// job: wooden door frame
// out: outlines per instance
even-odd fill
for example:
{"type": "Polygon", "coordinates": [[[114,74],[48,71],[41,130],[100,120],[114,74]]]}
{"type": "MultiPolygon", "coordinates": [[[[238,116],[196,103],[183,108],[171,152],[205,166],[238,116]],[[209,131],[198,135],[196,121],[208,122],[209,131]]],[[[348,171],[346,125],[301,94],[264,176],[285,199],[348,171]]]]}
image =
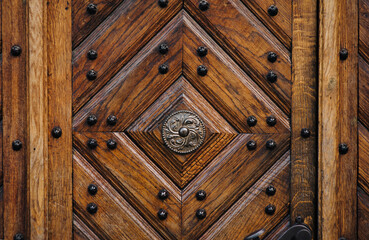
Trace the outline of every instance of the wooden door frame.
{"type": "MultiPolygon", "coordinates": [[[[15,233],[21,233],[33,239],[72,239],[72,233],[72,85],[72,46],[71,1],[65,0],[54,1],[34,0],[2,0],[3,72],[3,142],[5,239],[12,239],[15,233]],[[10,48],[14,45],[20,45],[24,52],[18,57],[11,56],[10,48]],[[12,150],[12,141],[20,139],[24,146],[18,151],[12,150]],[[51,130],[56,127],[61,127],[62,137],[54,138],[51,130]]],[[[318,226],[318,239],[338,239],[338,237],[356,238],[356,217],[357,139],[357,86],[358,16],[357,1],[345,0],[309,0],[295,0],[293,4],[293,33],[292,56],[292,71],[293,75],[292,94],[292,132],[291,155],[292,164],[291,203],[291,223],[298,216],[302,216],[310,227],[318,226]],[[349,145],[349,152],[343,156],[338,154],[338,143],[345,143],[349,145]],[[339,51],[342,47],[349,50],[349,58],[344,61],[339,60],[339,51]],[[301,138],[301,131],[304,127],[311,131],[311,137],[306,139],[301,138]],[[344,182],[349,177],[354,180],[349,183],[344,182]],[[347,202],[338,201],[342,196],[347,202]],[[316,91],[319,82],[319,97],[316,91]],[[314,209],[318,203],[318,212],[314,209]],[[316,104],[319,98],[319,109],[316,104]]]]}

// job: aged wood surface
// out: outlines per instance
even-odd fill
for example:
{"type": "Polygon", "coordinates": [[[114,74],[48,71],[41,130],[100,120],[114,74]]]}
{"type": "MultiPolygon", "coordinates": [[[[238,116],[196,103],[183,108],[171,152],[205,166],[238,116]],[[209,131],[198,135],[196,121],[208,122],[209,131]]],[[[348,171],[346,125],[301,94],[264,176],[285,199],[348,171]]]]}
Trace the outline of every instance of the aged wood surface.
{"type": "Polygon", "coordinates": [[[98,236],[89,229],[86,225],[78,216],[74,214],[73,217],[73,240],[99,240],[98,236]]]}
{"type": "Polygon", "coordinates": [[[306,224],[313,230],[316,222],[316,206],[317,202],[316,189],[317,133],[317,77],[318,29],[317,23],[318,21],[318,3],[314,0],[299,0],[293,2],[293,24],[292,69],[292,116],[291,163],[291,222],[293,223],[297,216],[303,217],[306,224]],[[304,138],[300,135],[303,128],[307,128],[310,132],[310,137],[304,138]]]}
{"type": "Polygon", "coordinates": [[[225,2],[220,0],[212,1],[209,9],[205,12],[198,10],[198,0],[185,0],[185,8],[200,24],[226,51],[258,84],[278,105],[283,111],[289,115],[291,103],[291,68],[290,53],[276,37],[272,35],[258,19],[238,0],[232,0],[225,2]],[[278,78],[277,82],[271,83],[266,80],[266,76],[271,70],[277,74],[278,78]],[[275,52],[278,56],[277,61],[273,63],[268,61],[268,56],[269,52],[275,52]]]}
{"type": "Polygon", "coordinates": [[[95,1],[87,0],[72,0],[72,19],[73,23],[72,30],[73,31],[72,38],[73,48],[77,47],[103,20],[108,17],[110,13],[125,0],[93,0],[95,1]],[[90,3],[96,4],[97,8],[97,12],[94,14],[88,14],[87,8],[90,3]]]}
{"type": "Polygon", "coordinates": [[[358,188],[358,239],[361,240],[365,240],[369,238],[369,231],[368,233],[369,225],[369,197],[367,193],[365,192],[360,188],[358,188]]]}
{"type": "Polygon", "coordinates": [[[275,226],[287,216],[289,211],[290,189],[290,184],[284,184],[290,180],[290,162],[289,151],[267,172],[258,181],[216,222],[200,239],[242,239],[253,232],[254,232],[264,228],[265,234],[272,230],[275,226]],[[265,212],[265,207],[269,204],[273,204],[276,208],[276,213],[272,216],[267,215],[265,212]],[[265,193],[265,189],[271,185],[277,189],[275,196],[269,196],[265,193]]]}
{"type": "Polygon", "coordinates": [[[359,108],[359,121],[367,128],[369,128],[369,76],[369,64],[360,55],[359,57],[359,108]]]}
{"type": "Polygon", "coordinates": [[[290,216],[287,216],[286,218],[282,220],[280,224],[263,239],[268,240],[274,240],[279,236],[280,236],[286,231],[287,231],[290,226],[291,226],[290,221],[290,216]]]}
{"type": "Polygon", "coordinates": [[[144,155],[124,133],[104,133],[100,132],[88,133],[79,133],[75,132],[74,136],[75,140],[74,144],[79,153],[84,153],[84,157],[88,160],[115,189],[136,209],[144,216],[146,220],[150,222],[156,230],[160,232],[165,238],[174,239],[180,238],[181,234],[181,213],[180,215],[181,198],[179,189],[144,155]],[[160,189],[165,189],[169,192],[170,197],[164,201],[160,200],[157,196],[160,189]],[[162,208],[168,212],[168,217],[165,221],[160,221],[157,216],[157,211],[162,208]],[[97,148],[93,150],[88,149],[86,142],[92,138],[96,139],[98,144],[97,148]],[[107,148],[106,141],[110,139],[116,140],[117,148],[112,150],[107,148]]]}
{"type": "Polygon", "coordinates": [[[369,1],[367,0],[359,0],[359,51],[361,56],[367,61],[369,61],[369,45],[367,40],[369,37],[369,1]]]}
{"type": "Polygon", "coordinates": [[[127,63],[162,27],[178,12],[181,7],[180,0],[169,1],[168,7],[164,8],[159,7],[157,1],[142,1],[126,0],[97,29],[73,52],[73,110],[75,114],[83,105],[127,63]],[[93,68],[98,74],[97,79],[90,81],[86,78],[86,73],[93,68]],[[87,59],[87,52],[91,49],[97,50],[98,57],[95,61],[87,59]]]}
{"type": "Polygon", "coordinates": [[[27,237],[26,217],[27,213],[27,195],[26,188],[27,184],[26,167],[27,146],[26,142],[27,138],[27,133],[26,124],[27,120],[26,89],[27,85],[26,72],[27,45],[26,36],[26,3],[20,0],[2,1],[2,34],[3,38],[2,47],[3,51],[2,56],[3,61],[2,70],[2,78],[7,80],[2,82],[3,92],[2,97],[4,106],[3,111],[3,176],[5,180],[3,189],[4,193],[4,231],[4,239],[12,239],[16,233],[21,233],[27,237]],[[11,46],[18,45],[22,47],[22,54],[17,57],[11,56],[11,46]],[[13,151],[12,146],[12,142],[18,138],[24,145],[19,151],[13,151]]]}
{"type": "Polygon", "coordinates": [[[292,0],[241,0],[258,18],[264,24],[269,28],[272,32],[286,47],[286,48],[291,49],[292,31],[292,27],[291,29],[292,23],[292,0]],[[275,16],[271,16],[268,12],[268,8],[273,5],[278,8],[278,14],[275,16]]]}
{"type": "Polygon", "coordinates": [[[28,3],[28,31],[29,51],[27,60],[28,68],[28,92],[27,96],[28,128],[27,151],[28,171],[28,187],[27,185],[29,208],[29,239],[47,239],[48,230],[48,133],[48,117],[47,106],[48,102],[47,89],[47,57],[46,53],[47,43],[47,26],[46,28],[47,7],[46,2],[37,0],[30,0],[28,3]]]}
{"type": "Polygon", "coordinates": [[[90,164],[77,153],[74,156],[74,169],[73,173],[74,181],[74,188],[73,192],[74,198],[74,207],[76,214],[86,222],[99,235],[100,239],[115,239],[119,236],[120,239],[151,239],[162,239],[158,233],[141,217],[123,197],[108,184],[104,178],[95,171],[90,164]],[[92,216],[90,213],[86,212],[86,206],[92,202],[98,205],[98,211],[92,216]],[[89,184],[94,184],[99,188],[95,196],[91,196],[87,191],[89,184]]]}
{"type": "Polygon", "coordinates": [[[217,156],[185,189],[182,198],[182,217],[183,227],[182,234],[184,239],[197,239],[209,227],[249,188],[289,149],[289,134],[243,134],[235,138],[233,142],[226,147],[224,151],[217,156]],[[203,190],[208,193],[206,201],[197,201],[195,195],[198,190],[203,190]],[[207,212],[206,218],[202,220],[197,219],[195,215],[196,209],[204,208],[207,212]],[[251,151],[247,150],[246,143],[251,140],[255,141],[261,146],[255,150],[251,151]],[[273,150],[267,150],[265,146],[265,142],[270,139],[274,139],[278,146],[273,150]]]}
{"type": "Polygon", "coordinates": [[[359,131],[358,136],[358,143],[359,149],[358,156],[359,154],[358,163],[358,183],[359,187],[363,189],[368,195],[369,193],[369,132],[367,128],[366,128],[361,124],[359,124],[358,127],[359,131]]]}
{"type": "Polygon", "coordinates": [[[72,84],[71,59],[72,53],[71,30],[71,2],[68,0],[61,0],[59,1],[50,1],[47,5],[47,14],[48,18],[47,27],[47,44],[48,87],[48,152],[49,156],[48,163],[48,239],[72,239],[72,122],[72,84]],[[54,127],[60,127],[63,135],[59,138],[52,137],[51,132],[54,127]]]}
{"type": "Polygon", "coordinates": [[[357,84],[358,34],[358,1],[345,1],[320,1],[320,49],[319,56],[320,60],[319,69],[319,141],[319,187],[318,192],[319,196],[318,217],[319,228],[318,239],[337,239],[341,237],[352,239],[357,239],[357,199],[356,195],[357,183],[357,84]],[[348,144],[349,150],[347,154],[339,154],[338,146],[342,143],[348,144]],[[347,60],[340,60],[340,48],[346,48],[349,54],[347,60]]]}

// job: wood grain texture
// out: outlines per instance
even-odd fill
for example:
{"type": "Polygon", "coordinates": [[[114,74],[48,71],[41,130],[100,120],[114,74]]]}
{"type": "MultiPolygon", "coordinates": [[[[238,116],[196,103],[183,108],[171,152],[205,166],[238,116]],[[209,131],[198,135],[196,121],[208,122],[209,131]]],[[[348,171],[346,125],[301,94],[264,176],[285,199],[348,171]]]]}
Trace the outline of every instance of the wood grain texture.
{"type": "Polygon", "coordinates": [[[293,2],[293,33],[292,62],[292,129],[291,152],[291,221],[293,224],[297,216],[303,217],[304,221],[311,229],[315,229],[317,196],[316,195],[316,182],[317,172],[316,168],[317,156],[317,97],[318,87],[317,89],[318,63],[317,57],[318,49],[318,3],[314,0],[298,0],[293,2]],[[309,129],[311,134],[310,138],[303,138],[300,131],[304,128],[309,129]]]}
{"type": "Polygon", "coordinates": [[[29,52],[27,61],[28,67],[28,86],[27,101],[28,121],[27,125],[28,129],[28,137],[27,146],[28,171],[28,187],[27,187],[29,203],[29,230],[30,239],[47,239],[48,229],[48,134],[48,110],[47,106],[48,102],[47,89],[47,35],[47,28],[46,24],[47,16],[47,6],[45,1],[33,0],[28,0],[28,30],[29,52]]]}
{"type": "Polygon", "coordinates": [[[71,19],[71,2],[68,0],[60,0],[58,1],[49,1],[47,5],[47,47],[48,105],[48,172],[48,239],[55,239],[59,240],[72,238],[72,137],[72,83],[71,62],[72,53],[71,30],[72,26],[71,19]],[[53,138],[50,133],[54,127],[60,127],[63,135],[59,138],[53,138]]]}
{"type": "Polygon", "coordinates": [[[95,0],[93,1],[89,0],[72,0],[72,24],[73,22],[72,31],[73,31],[72,38],[73,49],[77,47],[99,24],[109,16],[113,10],[121,4],[125,0],[95,0]],[[91,3],[96,4],[97,8],[97,13],[91,16],[87,11],[87,6],[91,3]]]}
{"type": "Polygon", "coordinates": [[[241,134],[230,144],[185,188],[182,199],[182,231],[183,239],[196,239],[200,236],[238,199],[289,149],[289,134],[241,134]],[[197,219],[195,214],[196,210],[201,208],[205,209],[207,213],[206,219],[201,220],[197,219]],[[246,143],[251,140],[255,140],[260,147],[253,151],[247,150],[246,143]],[[265,144],[268,139],[274,139],[278,146],[273,150],[267,150],[265,144]],[[205,201],[198,201],[195,196],[198,190],[204,190],[207,194],[205,201]]]}
{"type": "Polygon", "coordinates": [[[264,239],[267,240],[273,240],[278,239],[277,237],[282,235],[285,231],[287,231],[290,226],[291,226],[290,221],[290,216],[287,216],[286,218],[281,221],[279,225],[268,234],[264,239]]]}
{"type": "Polygon", "coordinates": [[[90,230],[83,221],[75,214],[73,216],[73,240],[99,240],[98,236],[90,230]]]}
{"type": "Polygon", "coordinates": [[[358,240],[365,240],[369,238],[369,231],[368,233],[369,225],[369,198],[368,194],[364,192],[361,188],[358,188],[358,240]]]}
{"type": "Polygon", "coordinates": [[[245,133],[289,133],[289,119],[272,101],[237,65],[201,28],[188,14],[184,14],[185,27],[183,31],[184,35],[183,43],[183,74],[189,81],[221,114],[230,123],[240,132],[245,133]],[[208,49],[208,54],[204,57],[199,57],[196,52],[199,46],[206,46],[208,49]],[[208,70],[207,76],[201,76],[197,74],[197,69],[199,65],[205,65],[208,70]],[[255,116],[258,121],[255,127],[249,127],[246,119],[250,116],[255,116]],[[276,125],[271,127],[267,124],[266,119],[270,116],[274,116],[277,120],[276,125]]]}
{"type": "Polygon", "coordinates": [[[137,145],[139,145],[170,178],[181,188],[188,184],[202,169],[236,137],[237,133],[221,116],[188,82],[185,78],[182,77],[174,84],[153,104],[135,121],[127,131],[128,135],[134,139],[137,145]],[[193,153],[187,154],[176,154],[164,145],[162,137],[162,126],[167,117],[173,113],[181,110],[190,111],[196,113],[202,120],[205,126],[205,130],[206,134],[203,145],[193,153]]]}
{"type": "Polygon", "coordinates": [[[266,232],[264,236],[280,223],[288,214],[290,201],[290,185],[285,183],[290,180],[290,158],[288,153],[278,160],[275,165],[271,168],[233,205],[200,239],[242,239],[252,233],[262,229],[266,232]],[[269,204],[273,204],[276,208],[275,214],[271,216],[265,213],[265,207],[269,204]],[[275,196],[269,196],[265,193],[265,189],[272,184],[277,190],[275,196]]]}
{"type": "Polygon", "coordinates": [[[292,29],[292,0],[241,0],[258,18],[263,24],[267,26],[270,31],[283,43],[286,48],[291,49],[292,29]],[[268,14],[268,9],[272,4],[278,8],[278,13],[275,17],[268,14]]]}
{"type": "Polygon", "coordinates": [[[337,239],[341,237],[352,239],[357,239],[357,199],[356,195],[357,183],[357,82],[358,67],[357,65],[358,53],[358,1],[336,1],[330,0],[328,1],[320,1],[320,37],[319,42],[320,46],[319,59],[320,57],[319,72],[319,160],[318,192],[319,196],[318,215],[318,222],[319,226],[318,239],[337,239]],[[349,146],[349,152],[343,156],[339,154],[338,147],[341,142],[349,146]],[[340,60],[339,52],[341,48],[346,48],[349,53],[348,59],[344,61],[340,60]]]}
{"type": "Polygon", "coordinates": [[[98,132],[90,133],[80,133],[74,132],[74,143],[76,148],[93,166],[136,210],[164,237],[167,239],[177,239],[181,236],[180,191],[146,156],[124,133],[102,133],[98,132]],[[162,208],[168,211],[168,217],[165,221],[160,221],[157,216],[157,211],[162,208]],[[170,197],[164,201],[160,200],[157,196],[159,191],[164,188],[169,192],[170,197]],[[99,146],[94,150],[90,150],[86,144],[89,138],[96,139],[99,146]],[[110,139],[114,139],[117,143],[117,148],[113,150],[108,149],[106,143],[110,139]]]}
{"type": "Polygon", "coordinates": [[[78,216],[85,221],[87,225],[91,226],[92,231],[99,235],[99,239],[143,239],[162,239],[158,233],[136,212],[122,196],[109,185],[105,179],[94,170],[92,166],[77,153],[75,153],[74,155],[73,170],[73,177],[74,181],[73,190],[74,210],[78,216]],[[97,213],[93,215],[87,212],[86,207],[91,202],[95,203],[98,207],[97,213]],[[90,184],[95,184],[98,188],[97,194],[93,196],[90,195],[87,190],[90,184]]]}
{"type": "Polygon", "coordinates": [[[75,113],[103,86],[154,36],[158,33],[161,28],[172,19],[182,6],[181,1],[177,0],[169,1],[168,7],[164,8],[159,7],[157,0],[142,1],[126,0],[86,39],[73,53],[73,111],[75,113]],[[87,52],[91,49],[98,51],[98,58],[94,61],[87,59],[87,52]],[[97,79],[93,81],[87,80],[86,76],[87,72],[92,69],[98,73],[97,79]]]}
{"type": "Polygon", "coordinates": [[[359,154],[358,163],[358,183],[359,187],[363,189],[368,195],[369,193],[369,133],[368,129],[363,126],[363,125],[359,124],[358,127],[358,156],[359,154]]]}
{"type": "Polygon", "coordinates": [[[367,61],[369,61],[369,44],[367,39],[369,38],[369,1],[367,0],[359,0],[359,47],[359,51],[362,57],[367,61]]]}
{"type": "MultiPolygon", "coordinates": [[[[170,23],[144,48],[97,94],[87,103],[75,117],[73,125],[76,131],[123,131],[148,107],[174,82],[180,77],[182,70],[182,32],[181,17],[178,16],[170,23]],[[167,54],[161,55],[158,50],[158,46],[163,42],[168,44],[170,49],[167,54]],[[110,114],[116,115],[118,121],[115,126],[109,126],[106,120],[110,114]],[[98,122],[93,127],[87,124],[86,119],[92,114],[98,118],[98,122]],[[166,63],[169,67],[169,71],[165,74],[160,74],[158,69],[160,65],[166,63]]],[[[86,86],[79,86],[80,90],[86,86]]]]}
{"type": "Polygon", "coordinates": [[[231,0],[225,1],[219,0],[211,1],[210,8],[205,12],[199,10],[197,0],[185,0],[185,8],[200,24],[226,51],[258,84],[278,105],[288,115],[290,114],[291,100],[291,68],[290,53],[279,41],[276,37],[272,35],[258,19],[238,0],[231,0]],[[278,76],[278,80],[272,84],[266,80],[266,76],[272,69],[278,76]],[[268,62],[267,57],[269,52],[274,52],[279,56],[275,63],[268,62]]]}
{"type": "Polygon", "coordinates": [[[26,159],[27,153],[27,128],[27,107],[26,102],[27,90],[26,66],[27,52],[28,47],[26,37],[26,3],[21,0],[7,0],[2,2],[2,34],[3,38],[2,49],[4,50],[2,56],[3,61],[2,70],[2,79],[7,81],[2,81],[3,92],[2,96],[3,100],[3,127],[3,147],[4,189],[4,223],[4,239],[12,239],[16,233],[21,233],[27,237],[26,217],[27,213],[27,194],[26,190],[27,184],[27,163],[26,159]],[[18,45],[22,47],[22,54],[17,57],[12,56],[10,52],[13,45],[18,45]],[[23,144],[21,151],[12,151],[12,142],[18,138],[23,144]]]}
{"type": "Polygon", "coordinates": [[[359,57],[359,100],[358,98],[359,104],[359,121],[367,128],[369,128],[369,76],[369,65],[360,55],[359,57]]]}

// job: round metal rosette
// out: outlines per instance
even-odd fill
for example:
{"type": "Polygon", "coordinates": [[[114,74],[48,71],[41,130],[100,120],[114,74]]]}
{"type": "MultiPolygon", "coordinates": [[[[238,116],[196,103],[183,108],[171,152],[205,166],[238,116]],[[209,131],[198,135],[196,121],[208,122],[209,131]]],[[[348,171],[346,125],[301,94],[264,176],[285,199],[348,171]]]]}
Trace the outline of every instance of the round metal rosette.
{"type": "Polygon", "coordinates": [[[182,110],[184,111],[178,111],[174,113],[167,117],[163,124],[162,131],[162,137],[165,144],[168,148],[177,153],[181,154],[185,154],[190,153],[194,151],[200,147],[203,143],[205,138],[206,133],[204,124],[197,114],[192,112],[182,110]]]}

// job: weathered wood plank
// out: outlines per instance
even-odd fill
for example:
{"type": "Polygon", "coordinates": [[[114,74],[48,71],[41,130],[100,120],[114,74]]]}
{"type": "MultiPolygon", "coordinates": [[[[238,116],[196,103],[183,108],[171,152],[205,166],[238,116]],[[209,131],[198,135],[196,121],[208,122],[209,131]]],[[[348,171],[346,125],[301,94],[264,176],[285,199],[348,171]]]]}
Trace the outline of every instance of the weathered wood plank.
{"type": "Polygon", "coordinates": [[[218,43],[251,77],[278,105],[288,116],[290,114],[291,100],[291,66],[290,53],[276,37],[248,10],[240,0],[230,0],[226,1],[218,0],[212,0],[210,4],[209,8],[206,12],[199,9],[197,0],[184,0],[185,8],[191,15],[218,43]],[[273,83],[269,82],[266,77],[271,70],[277,75],[278,80],[273,83]],[[269,62],[268,57],[270,52],[276,53],[278,57],[275,62],[269,62]]]}
{"type": "Polygon", "coordinates": [[[369,45],[368,41],[369,35],[369,1],[367,0],[359,0],[359,51],[366,61],[369,61],[369,45]]]}
{"type": "Polygon", "coordinates": [[[77,47],[105,18],[107,18],[112,11],[120,4],[125,0],[93,0],[95,1],[87,0],[72,0],[72,18],[73,22],[72,31],[73,31],[72,38],[73,48],[77,47]],[[97,9],[97,13],[93,14],[88,13],[87,8],[91,3],[96,5],[97,9]]]}
{"type": "Polygon", "coordinates": [[[358,184],[368,195],[369,193],[369,131],[363,125],[359,124],[358,129],[359,129],[358,138],[358,157],[359,155],[358,162],[358,184]]]}
{"type": "Polygon", "coordinates": [[[164,27],[179,11],[182,7],[182,1],[178,0],[169,1],[168,5],[165,9],[160,7],[157,0],[142,1],[126,0],[100,25],[79,47],[74,50],[73,57],[73,112],[75,113],[115,75],[142,47],[164,27]],[[98,52],[98,57],[95,61],[87,58],[87,52],[92,49],[98,52]],[[91,70],[97,71],[97,78],[91,81],[87,79],[86,74],[91,70]]]}
{"type": "Polygon", "coordinates": [[[28,165],[28,186],[29,218],[29,239],[47,239],[48,227],[48,132],[48,117],[47,106],[48,102],[47,89],[47,35],[47,29],[46,25],[47,15],[47,2],[38,0],[28,0],[28,35],[29,49],[27,61],[28,67],[27,109],[28,113],[28,118],[27,122],[28,128],[27,157],[28,165]]]}
{"type": "Polygon", "coordinates": [[[73,169],[73,192],[74,210],[79,217],[85,220],[88,225],[92,227],[93,232],[102,239],[130,239],[134,240],[139,239],[146,239],[151,240],[158,239],[162,239],[158,233],[151,227],[121,195],[110,186],[104,178],[99,174],[95,170],[82,156],[77,153],[74,154],[73,169]],[[98,208],[97,212],[93,215],[87,212],[86,208],[89,203],[95,203],[98,208]],[[94,195],[89,194],[87,190],[90,184],[94,184],[97,188],[97,193],[94,195]]]}
{"type": "Polygon", "coordinates": [[[13,239],[15,234],[20,233],[27,237],[27,229],[26,225],[27,211],[27,194],[26,190],[27,184],[27,164],[26,160],[27,152],[27,110],[26,99],[27,93],[26,62],[27,56],[26,21],[26,2],[21,0],[7,0],[2,2],[2,31],[3,41],[2,45],[3,52],[2,56],[3,60],[2,78],[7,80],[2,82],[3,88],[3,121],[3,138],[4,196],[4,234],[4,239],[13,239]],[[11,47],[14,45],[19,45],[22,49],[20,56],[11,56],[11,47]],[[23,143],[23,147],[18,151],[12,150],[12,142],[18,139],[23,143]]]}
{"type": "Polygon", "coordinates": [[[293,2],[293,28],[292,65],[292,108],[291,113],[292,117],[291,164],[291,223],[294,223],[297,216],[303,217],[304,221],[311,229],[315,230],[316,216],[316,177],[317,143],[317,77],[318,63],[317,59],[318,47],[318,4],[316,0],[298,0],[293,2]],[[302,138],[301,131],[306,128],[310,133],[310,137],[302,138]]]}
{"type": "Polygon", "coordinates": [[[48,93],[48,152],[49,156],[48,163],[48,239],[55,239],[59,240],[72,238],[72,135],[72,74],[71,70],[72,52],[71,31],[72,33],[71,12],[71,2],[68,0],[60,0],[58,1],[49,1],[47,7],[47,39],[48,93]],[[63,135],[59,138],[52,138],[51,133],[54,127],[60,127],[63,135]]]}
{"type": "Polygon", "coordinates": [[[319,173],[318,192],[319,196],[318,217],[319,228],[318,239],[337,239],[341,237],[348,239],[357,239],[357,199],[356,195],[357,185],[357,108],[358,38],[358,2],[351,0],[336,1],[332,0],[324,1],[320,0],[320,37],[319,41],[320,47],[319,57],[320,61],[319,68],[319,173]],[[339,146],[342,142],[349,147],[348,154],[339,154],[339,146]],[[340,51],[343,47],[348,50],[348,58],[340,61],[340,51]]]}
{"type": "Polygon", "coordinates": [[[243,3],[257,16],[259,20],[264,23],[278,39],[284,44],[286,48],[291,49],[292,29],[292,0],[242,0],[243,3]],[[278,11],[277,15],[273,16],[268,13],[268,8],[273,5],[277,7],[278,11]]]}
{"type": "Polygon", "coordinates": [[[360,55],[359,57],[359,121],[367,128],[369,128],[369,65],[360,55]]]}
{"type": "Polygon", "coordinates": [[[290,197],[290,185],[285,183],[290,180],[290,158],[289,154],[286,154],[253,185],[228,211],[199,239],[242,239],[246,236],[263,228],[265,234],[266,234],[279,224],[289,213],[290,197]],[[265,207],[270,204],[274,205],[276,209],[275,213],[271,216],[265,213],[265,207]],[[266,188],[273,185],[276,189],[276,193],[273,197],[266,194],[266,188]]]}
{"type": "Polygon", "coordinates": [[[369,230],[368,232],[369,226],[369,198],[368,194],[363,191],[363,190],[359,188],[358,191],[358,240],[365,240],[369,239],[369,230]]]}

